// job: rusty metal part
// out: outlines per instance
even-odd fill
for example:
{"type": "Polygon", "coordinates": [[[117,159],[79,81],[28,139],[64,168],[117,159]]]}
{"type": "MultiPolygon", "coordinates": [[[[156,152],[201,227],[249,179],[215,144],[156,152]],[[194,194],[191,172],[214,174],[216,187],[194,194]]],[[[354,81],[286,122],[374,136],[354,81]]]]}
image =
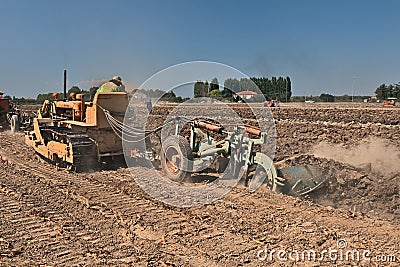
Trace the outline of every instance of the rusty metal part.
{"type": "Polygon", "coordinates": [[[254,135],[260,137],[261,135],[261,130],[252,126],[249,125],[245,125],[246,131],[246,132],[254,135]]]}
{"type": "Polygon", "coordinates": [[[222,133],[222,130],[225,129],[221,126],[216,125],[211,123],[209,123],[202,121],[194,121],[194,123],[196,126],[197,127],[211,131],[218,133],[222,133]]]}
{"type": "MultiPolygon", "coordinates": [[[[220,126],[215,124],[211,122],[207,122],[203,120],[194,120],[194,122],[195,126],[203,129],[218,133],[226,133],[223,126],[220,126]]],[[[250,125],[245,124],[247,125],[244,125],[246,132],[259,137],[261,136],[261,131],[260,129],[250,125]]],[[[240,125],[232,124],[225,124],[225,126],[238,126],[240,125]]]]}

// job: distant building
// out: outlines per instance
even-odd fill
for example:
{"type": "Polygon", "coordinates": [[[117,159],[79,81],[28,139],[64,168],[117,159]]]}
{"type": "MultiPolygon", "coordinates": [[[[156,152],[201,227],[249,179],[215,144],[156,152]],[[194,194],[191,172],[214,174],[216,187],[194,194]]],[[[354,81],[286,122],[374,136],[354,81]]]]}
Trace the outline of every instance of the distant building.
{"type": "Polygon", "coordinates": [[[239,97],[244,100],[248,100],[251,99],[257,95],[257,93],[252,91],[241,91],[239,92],[238,92],[234,94],[233,95],[234,98],[238,98],[239,97]]]}

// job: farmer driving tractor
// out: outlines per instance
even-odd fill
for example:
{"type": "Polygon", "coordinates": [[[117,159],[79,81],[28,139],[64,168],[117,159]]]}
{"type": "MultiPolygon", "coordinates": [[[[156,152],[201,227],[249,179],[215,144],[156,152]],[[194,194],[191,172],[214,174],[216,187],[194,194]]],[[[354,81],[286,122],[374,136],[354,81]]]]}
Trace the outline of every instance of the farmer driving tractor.
{"type": "Polygon", "coordinates": [[[125,86],[122,84],[121,77],[117,76],[114,76],[111,80],[105,83],[103,83],[97,91],[98,92],[125,92],[125,86]]]}

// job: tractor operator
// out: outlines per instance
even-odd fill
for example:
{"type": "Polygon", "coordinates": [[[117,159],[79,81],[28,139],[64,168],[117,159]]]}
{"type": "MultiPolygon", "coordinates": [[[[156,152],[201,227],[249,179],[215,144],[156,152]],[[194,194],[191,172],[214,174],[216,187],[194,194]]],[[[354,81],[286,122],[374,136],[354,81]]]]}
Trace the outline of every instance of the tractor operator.
{"type": "Polygon", "coordinates": [[[125,86],[122,84],[121,77],[117,76],[114,76],[111,80],[107,82],[102,84],[97,91],[98,92],[125,92],[125,86]]]}
{"type": "Polygon", "coordinates": [[[0,93],[0,99],[4,98],[3,97],[3,93],[4,94],[1,90],[0,93]]]}

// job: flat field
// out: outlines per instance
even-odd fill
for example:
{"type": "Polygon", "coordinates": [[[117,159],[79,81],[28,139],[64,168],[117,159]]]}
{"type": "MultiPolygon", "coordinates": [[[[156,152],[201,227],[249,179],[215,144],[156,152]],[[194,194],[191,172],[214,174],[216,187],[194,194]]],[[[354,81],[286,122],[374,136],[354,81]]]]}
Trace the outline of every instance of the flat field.
{"type": "MultiPolygon", "coordinates": [[[[134,167],[133,176],[127,167],[86,173],[67,173],[40,159],[33,150],[25,145],[23,132],[13,135],[8,131],[0,131],[0,266],[285,266],[289,265],[310,266],[332,265],[347,266],[397,266],[400,259],[400,198],[400,108],[383,108],[378,104],[351,103],[316,104],[295,103],[272,109],[276,134],[275,162],[281,167],[303,164],[312,164],[322,169],[327,178],[326,186],[305,197],[299,198],[273,193],[262,187],[252,194],[241,184],[218,201],[204,206],[188,208],[171,207],[148,196],[135,182],[135,176],[146,176],[150,171],[144,167],[134,167]],[[315,251],[317,256],[304,257],[304,252],[315,251]]],[[[153,128],[161,124],[176,105],[156,105],[149,117],[148,127],[153,128]]],[[[231,107],[246,123],[258,125],[250,107],[232,103],[231,107]]],[[[220,113],[218,105],[206,106],[209,112],[220,113]]],[[[189,115],[197,112],[185,106],[189,115]]],[[[254,104],[253,110],[264,108],[254,104]]],[[[142,107],[136,110],[143,113],[142,107]]]]}

